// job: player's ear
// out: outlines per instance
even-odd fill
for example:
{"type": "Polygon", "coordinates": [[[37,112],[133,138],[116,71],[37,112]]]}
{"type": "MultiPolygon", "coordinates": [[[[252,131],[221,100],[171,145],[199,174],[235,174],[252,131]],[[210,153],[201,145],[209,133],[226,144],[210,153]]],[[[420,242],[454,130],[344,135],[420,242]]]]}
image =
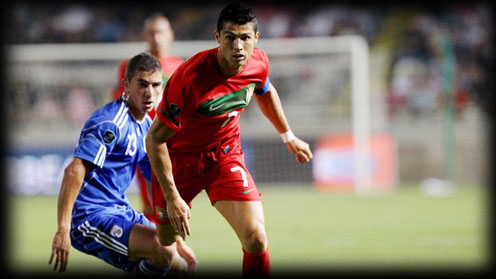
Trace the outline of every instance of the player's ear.
{"type": "Polygon", "coordinates": [[[216,29],[215,34],[215,39],[220,45],[220,35],[216,29]]]}
{"type": "Polygon", "coordinates": [[[122,82],[125,89],[127,90],[129,87],[129,81],[125,78],[123,78],[122,82]]]}
{"type": "Polygon", "coordinates": [[[125,77],[122,81],[124,89],[123,95],[126,100],[129,96],[129,82],[125,77]]]}

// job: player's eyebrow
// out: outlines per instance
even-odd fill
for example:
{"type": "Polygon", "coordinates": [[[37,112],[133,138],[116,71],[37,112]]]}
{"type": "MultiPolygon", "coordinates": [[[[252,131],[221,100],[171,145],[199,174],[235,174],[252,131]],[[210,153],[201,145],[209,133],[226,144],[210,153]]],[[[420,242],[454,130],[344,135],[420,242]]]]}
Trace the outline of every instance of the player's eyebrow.
{"type": "Polygon", "coordinates": [[[139,77],[138,82],[142,83],[151,84],[155,84],[163,82],[161,81],[150,81],[140,78],[139,77]]]}
{"type": "MultiPolygon", "coordinates": [[[[253,31],[247,30],[243,31],[241,31],[241,34],[240,32],[239,36],[247,35],[251,35],[253,31]]],[[[224,31],[224,34],[236,36],[238,36],[238,34],[239,33],[235,33],[227,30],[228,31],[224,31]]]]}

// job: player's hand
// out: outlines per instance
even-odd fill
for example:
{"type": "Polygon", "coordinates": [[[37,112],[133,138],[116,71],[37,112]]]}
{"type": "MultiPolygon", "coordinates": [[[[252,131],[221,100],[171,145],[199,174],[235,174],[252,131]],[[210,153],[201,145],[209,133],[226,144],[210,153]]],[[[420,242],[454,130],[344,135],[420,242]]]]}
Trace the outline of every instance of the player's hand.
{"type": "Polygon", "coordinates": [[[296,155],[296,160],[301,163],[305,163],[310,161],[313,157],[312,153],[308,144],[298,138],[294,138],[296,139],[290,141],[286,143],[286,145],[289,151],[296,155]]]}
{"type": "Polygon", "coordinates": [[[190,235],[189,218],[190,220],[191,214],[190,209],[186,202],[180,197],[171,200],[167,200],[167,211],[168,217],[174,230],[184,239],[186,238],[186,235],[190,235]]]}
{"type": "Polygon", "coordinates": [[[71,244],[70,236],[68,230],[59,228],[55,234],[53,241],[51,257],[50,256],[49,264],[50,266],[55,256],[54,270],[56,271],[59,266],[59,272],[65,272],[68,262],[69,255],[71,244]]]}
{"type": "Polygon", "coordinates": [[[192,275],[189,270],[188,264],[184,258],[183,258],[176,252],[172,259],[172,264],[171,262],[170,270],[167,274],[167,278],[188,278],[192,275]]]}
{"type": "Polygon", "coordinates": [[[177,245],[177,249],[178,253],[188,264],[188,273],[192,274],[195,271],[198,264],[198,261],[192,249],[182,240],[176,241],[177,245]]]}

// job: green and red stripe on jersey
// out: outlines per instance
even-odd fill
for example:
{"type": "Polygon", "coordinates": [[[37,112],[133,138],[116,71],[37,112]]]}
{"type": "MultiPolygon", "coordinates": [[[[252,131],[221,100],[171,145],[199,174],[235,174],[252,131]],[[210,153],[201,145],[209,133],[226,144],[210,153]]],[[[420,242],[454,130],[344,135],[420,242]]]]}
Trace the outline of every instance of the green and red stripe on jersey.
{"type": "Polygon", "coordinates": [[[166,125],[176,131],[175,135],[167,141],[169,152],[203,152],[226,142],[239,142],[239,116],[249,103],[253,93],[262,94],[267,91],[270,83],[268,76],[269,61],[265,52],[256,48],[241,72],[234,76],[226,77],[220,71],[216,58],[218,49],[214,48],[199,53],[189,59],[181,65],[171,77],[164,90],[162,100],[157,111],[158,118],[166,125]]]}

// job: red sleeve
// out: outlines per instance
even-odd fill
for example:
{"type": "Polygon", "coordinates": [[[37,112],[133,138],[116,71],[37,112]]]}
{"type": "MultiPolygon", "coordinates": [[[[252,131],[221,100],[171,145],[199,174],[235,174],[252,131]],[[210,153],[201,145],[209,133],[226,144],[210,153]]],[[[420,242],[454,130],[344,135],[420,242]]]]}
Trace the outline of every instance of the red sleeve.
{"type": "Polygon", "coordinates": [[[118,74],[117,80],[115,85],[112,91],[112,99],[117,99],[122,96],[123,90],[124,92],[124,87],[122,81],[124,79],[127,65],[128,63],[127,59],[126,61],[124,61],[119,65],[118,74]]]}
{"type": "Polygon", "coordinates": [[[164,89],[162,99],[156,111],[156,114],[160,121],[175,131],[178,132],[182,127],[189,115],[193,112],[194,104],[194,100],[188,97],[190,94],[187,80],[186,82],[180,73],[176,73],[171,76],[164,89]]]}

